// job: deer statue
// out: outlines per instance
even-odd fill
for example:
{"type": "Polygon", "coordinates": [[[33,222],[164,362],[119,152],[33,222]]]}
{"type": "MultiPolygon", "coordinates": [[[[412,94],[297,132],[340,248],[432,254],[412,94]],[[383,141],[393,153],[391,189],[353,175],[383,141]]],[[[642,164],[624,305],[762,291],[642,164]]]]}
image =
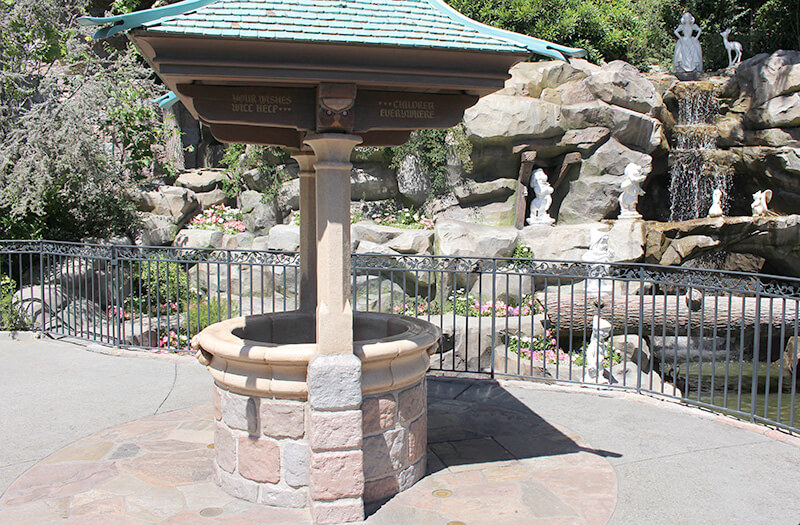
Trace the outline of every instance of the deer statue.
{"type": "Polygon", "coordinates": [[[727,51],[729,60],[729,68],[737,66],[741,62],[742,52],[742,46],[740,42],[727,40],[732,29],[728,28],[719,34],[723,37],[725,47],[727,51]]]}

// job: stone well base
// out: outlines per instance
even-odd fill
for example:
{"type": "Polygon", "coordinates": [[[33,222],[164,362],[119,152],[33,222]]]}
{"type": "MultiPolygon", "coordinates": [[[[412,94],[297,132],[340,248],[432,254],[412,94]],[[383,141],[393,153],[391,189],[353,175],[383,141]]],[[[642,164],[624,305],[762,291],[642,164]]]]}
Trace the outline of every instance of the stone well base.
{"type": "Polygon", "coordinates": [[[363,502],[370,503],[385,500],[410,487],[425,474],[427,436],[426,384],[424,379],[409,387],[362,398],[361,411],[350,411],[353,417],[361,417],[361,435],[349,435],[348,425],[341,417],[331,418],[312,417],[309,402],[242,395],[214,385],[215,427],[215,481],[229,494],[240,499],[278,507],[301,508],[311,506],[311,494],[320,490],[312,484],[332,479],[330,473],[314,471],[338,466],[334,480],[337,485],[363,487],[363,502]],[[315,440],[325,440],[332,452],[326,452],[334,462],[311,462],[311,448],[315,440]],[[363,452],[363,472],[351,472],[347,467],[354,443],[363,452]],[[336,441],[342,444],[341,458],[336,457],[336,441]]]}

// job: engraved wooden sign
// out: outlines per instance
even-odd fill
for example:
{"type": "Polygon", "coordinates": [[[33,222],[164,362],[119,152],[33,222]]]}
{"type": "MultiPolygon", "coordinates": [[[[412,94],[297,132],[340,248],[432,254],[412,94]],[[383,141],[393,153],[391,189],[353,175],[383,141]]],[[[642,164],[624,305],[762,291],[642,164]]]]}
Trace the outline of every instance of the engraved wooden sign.
{"type": "Polygon", "coordinates": [[[316,89],[310,88],[237,87],[227,86],[189,85],[185,84],[176,86],[179,93],[192,98],[195,109],[204,121],[211,123],[226,124],[239,124],[260,126],[283,127],[307,130],[313,130],[316,125],[316,89]]]}
{"type": "Polygon", "coordinates": [[[475,104],[479,100],[476,96],[453,94],[430,94],[406,92],[394,92],[359,90],[355,106],[355,133],[373,130],[403,130],[429,128],[442,128],[451,127],[459,123],[463,115],[464,109],[475,104]]]}

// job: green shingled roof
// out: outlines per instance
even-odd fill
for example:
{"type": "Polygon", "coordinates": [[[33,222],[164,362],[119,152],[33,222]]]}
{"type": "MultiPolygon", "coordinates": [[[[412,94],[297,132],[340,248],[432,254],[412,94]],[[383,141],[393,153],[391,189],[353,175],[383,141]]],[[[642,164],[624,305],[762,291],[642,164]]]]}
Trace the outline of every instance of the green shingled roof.
{"type": "Polygon", "coordinates": [[[143,24],[149,31],[202,36],[280,40],[284,41],[369,44],[389,46],[474,50],[507,53],[529,53],[526,48],[505,38],[495,37],[459,22],[426,0],[219,0],[188,13],[164,18],[143,24]]]}

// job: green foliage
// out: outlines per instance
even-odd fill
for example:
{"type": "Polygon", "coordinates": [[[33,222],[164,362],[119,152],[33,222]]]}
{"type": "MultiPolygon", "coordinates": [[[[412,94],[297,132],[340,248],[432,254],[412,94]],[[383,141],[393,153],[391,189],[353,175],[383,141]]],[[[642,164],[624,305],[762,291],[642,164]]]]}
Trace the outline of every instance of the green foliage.
{"type": "Polygon", "coordinates": [[[8,275],[0,274],[0,329],[5,330],[20,330],[28,328],[30,325],[29,321],[26,317],[14,303],[13,297],[16,290],[16,284],[8,275]]]}
{"type": "Polygon", "coordinates": [[[184,330],[193,333],[198,333],[211,324],[224,320],[236,315],[238,312],[234,305],[231,312],[228,311],[227,305],[221,303],[212,297],[210,300],[203,299],[198,303],[192,303],[189,307],[187,315],[187,324],[184,330]]]}
{"type": "Polygon", "coordinates": [[[280,187],[281,183],[286,179],[285,165],[291,159],[288,151],[282,147],[235,144],[228,144],[223,155],[222,163],[226,168],[225,173],[226,177],[223,181],[223,189],[228,197],[234,198],[240,193],[248,188],[243,176],[244,172],[254,169],[258,169],[260,177],[266,181],[267,189],[262,191],[270,199],[274,197],[280,187]]]}
{"type": "Polygon", "coordinates": [[[518,244],[515,248],[512,254],[512,259],[525,260],[533,260],[533,252],[531,248],[524,244],[518,244]]]}
{"type": "Polygon", "coordinates": [[[472,168],[470,155],[472,151],[472,144],[468,139],[464,125],[460,124],[452,129],[429,129],[414,131],[407,142],[391,149],[391,157],[390,168],[399,169],[404,159],[411,155],[416,157],[422,170],[430,176],[431,186],[431,196],[443,194],[451,189],[447,181],[448,152],[454,156],[451,160],[461,164],[466,172],[470,172],[472,168]]]}
{"type": "Polygon", "coordinates": [[[125,278],[133,281],[133,292],[125,301],[124,307],[125,311],[136,315],[140,312],[152,315],[164,315],[185,312],[190,302],[196,297],[196,293],[189,289],[188,275],[185,267],[176,263],[165,261],[161,256],[150,260],[137,263],[132,268],[133,275],[125,278]],[[150,300],[148,305],[148,296],[150,300]]]}
{"type": "Polygon", "coordinates": [[[705,69],[716,69],[727,66],[727,57],[719,32],[729,27],[733,29],[732,38],[743,43],[745,58],[763,52],[771,53],[778,49],[800,49],[800,0],[689,0],[681,2],[677,0],[447,0],[454,8],[481,22],[562,44],[586,49],[591,62],[624,60],[644,69],[655,64],[670,68],[675,41],[673,33],[683,12],[690,11],[704,31],[700,39],[703,48],[705,69]]]}
{"type": "Polygon", "coordinates": [[[74,240],[87,236],[102,237],[131,232],[137,220],[130,193],[136,180],[148,174],[153,155],[152,146],[164,137],[160,131],[163,121],[150,100],[164,91],[152,81],[152,73],[132,51],[91,43],[88,30],[79,29],[74,19],[82,13],[85,2],[80,0],[19,0],[0,3],[0,183],[0,237],[45,237],[74,240]]]}

